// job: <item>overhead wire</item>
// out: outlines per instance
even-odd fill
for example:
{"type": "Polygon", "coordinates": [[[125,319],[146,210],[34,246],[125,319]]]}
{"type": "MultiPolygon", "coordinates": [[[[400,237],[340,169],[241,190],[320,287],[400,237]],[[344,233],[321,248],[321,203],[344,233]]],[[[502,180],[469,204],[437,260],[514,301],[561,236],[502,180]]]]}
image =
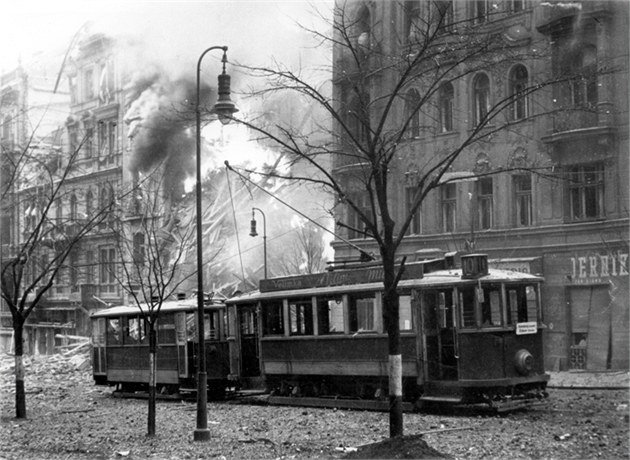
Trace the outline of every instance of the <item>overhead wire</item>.
{"type": "Polygon", "coordinates": [[[374,260],[374,256],[370,254],[355,244],[338,235],[318,222],[314,220],[269,191],[239,172],[231,166],[227,160],[224,163],[226,167],[226,174],[229,169],[232,171],[244,180],[250,183],[265,193],[281,203],[312,223],[316,225],[325,231],[331,234],[336,238],[342,241],[357,250],[364,257],[368,257],[368,260],[374,260]]]}

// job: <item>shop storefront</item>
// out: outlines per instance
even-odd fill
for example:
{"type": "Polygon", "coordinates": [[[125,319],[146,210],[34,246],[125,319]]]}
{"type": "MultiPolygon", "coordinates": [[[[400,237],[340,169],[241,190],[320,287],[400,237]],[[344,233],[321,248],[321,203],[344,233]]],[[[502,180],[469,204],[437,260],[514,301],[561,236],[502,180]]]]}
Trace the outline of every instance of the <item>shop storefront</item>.
{"type": "Polygon", "coordinates": [[[598,250],[545,255],[545,267],[547,287],[543,296],[545,300],[545,316],[548,328],[546,337],[547,365],[550,370],[579,369],[594,371],[628,369],[630,342],[628,276],[628,248],[620,249],[603,248],[598,250]]]}

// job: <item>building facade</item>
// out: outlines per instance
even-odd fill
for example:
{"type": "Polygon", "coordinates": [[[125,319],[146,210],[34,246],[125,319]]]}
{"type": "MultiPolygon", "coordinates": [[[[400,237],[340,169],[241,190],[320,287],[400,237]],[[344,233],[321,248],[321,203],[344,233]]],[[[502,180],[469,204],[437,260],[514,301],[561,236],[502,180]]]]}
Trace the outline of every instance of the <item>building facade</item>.
{"type": "MultiPolygon", "coordinates": [[[[62,188],[47,214],[51,224],[60,232],[72,232],[79,228],[108,201],[120,194],[123,187],[123,153],[127,147],[123,119],[125,106],[124,77],[119,71],[111,40],[101,35],[90,35],[77,42],[72,59],[64,60],[59,71],[60,57],[52,82],[57,92],[59,107],[41,107],[41,124],[33,123],[34,95],[37,89],[32,85],[3,85],[4,92],[22,98],[19,108],[3,97],[0,113],[9,123],[3,124],[2,136],[3,156],[13,152],[17,156],[26,152],[29,158],[43,158],[54,161],[60,167],[47,169],[57,174],[67,168],[70,173],[63,179],[54,177],[48,185],[62,181],[62,188]],[[69,169],[66,162],[73,152],[78,152],[69,169]],[[31,114],[30,121],[18,116],[13,113],[31,114]]],[[[30,315],[25,326],[26,351],[32,353],[51,353],[62,343],[61,336],[89,335],[89,314],[97,308],[122,302],[122,294],[114,276],[117,259],[111,226],[105,221],[74,246],[54,280],[53,285],[30,315]]],[[[9,258],[24,245],[36,224],[40,221],[49,191],[36,190],[43,185],[25,179],[27,175],[17,172],[11,192],[13,205],[2,209],[3,258],[9,258]]],[[[43,266],[55,256],[54,232],[50,245],[39,244],[37,251],[26,263],[25,283],[36,283],[35,279],[43,270],[43,266]]],[[[7,306],[2,304],[3,348],[10,349],[11,315],[7,306]]],[[[21,73],[23,81],[32,81],[38,77],[37,69],[19,69],[2,77],[21,73]]],[[[29,162],[26,158],[23,163],[29,168],[29,162]]]]}
{"type": "MultiPolygon", "coordinates": [[[[347,22],[353,26],[358,50],[377,47],[382,52],[413,57],[414,48],[408,39],[414,23],[428,25],[437,8],[443,35],[453,38],[467,28],[469,34],[485,31],[508,42],[511,56],[521,52],[520,60],[495,59],[492,65],[470,70],[461,78],[440,82],[426,109],[408,117],[408,112],[427,92],[426,79],[407,86],[392,123],[410,120],[404,142],[398,148],[399,156],[390,171],[389,192],[395,222],[404,221],[415,188],[424,176],[425,159],[461,145],[465,148],[443,177],[443,184],[430,192],[411,221],[410,228],[397,254],[412,260],[458,251],[487,253],[493,266],[540,274],[547,279],[543,293],[546,369],[629,369],[628,218],[628,3],[620,1],[542,2],[537,0],[511,1],[439,1],[373,2],[357,0],[338,4],[347,22]],[[557,80],[504,107],[505,127],[469,145],[467,139],[489,107],[541,82],[557,80]],[[568,72],[580,77],[562,79],[568,72]]],[[[379,253],[375,243],[360,232],[361,220],[348,206],[338,211],[339,232],[369,253],[379,253]]],[[[345,78],[349,71],[337,49],[333,78],[337,101],[343,101],[345,78]]],[[[396,83],[396,77],[383,77],[369,85],[369,99],[376,100],[396,83]]],[[[333,243],[336,261],[355,259],[355,249],[338,240],[333,243]]],[[[335,165],[337,173],[347,167],[347,158],[339,158],[335,165]]]]}

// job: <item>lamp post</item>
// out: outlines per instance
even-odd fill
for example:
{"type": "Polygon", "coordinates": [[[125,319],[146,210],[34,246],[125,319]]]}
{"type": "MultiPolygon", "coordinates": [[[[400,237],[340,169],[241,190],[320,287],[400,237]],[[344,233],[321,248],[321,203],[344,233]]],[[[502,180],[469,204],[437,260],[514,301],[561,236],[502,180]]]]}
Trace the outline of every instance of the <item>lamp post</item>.
{"type": "Polygon", "coordinates": [[[264,213],[260,208],[253,207],[252,212],[251,227],[250,236],[253,237],[257,236],[258,234],[256,230],[256,222],[255,218],[254,211],[259,211],[263,218],[263,239],[264,261],[264,279],[267,279],[267,254],[266,237],[267,239],[266,232],[266,218],[264,213]]]}
{"type": "Polygon", "coordinates": [[[196,210],[197,287],[198,341],[197,366],[198,377],[197,382],[197,423],[194,435],[194,441],[209,441],[210,433],[207,427],[208,420],[207,413],[207,379],[205,341],[203,274],[202,239],[201,172],[201,123],[200,100],[200,69],[202,60],[208,52],[219,49],[223,51],[222,63],[223,67],[222,73],[218,76],[218,96],[217,101],[211,112],[217,115],[218,119],[225,125],[229,122],[232,114],[238,111],[234,104],[230,99],[230,77],[225,71],[227,60],[227,46],[214,46],[205,50],[198,59],[196,74],[196,210]]]}

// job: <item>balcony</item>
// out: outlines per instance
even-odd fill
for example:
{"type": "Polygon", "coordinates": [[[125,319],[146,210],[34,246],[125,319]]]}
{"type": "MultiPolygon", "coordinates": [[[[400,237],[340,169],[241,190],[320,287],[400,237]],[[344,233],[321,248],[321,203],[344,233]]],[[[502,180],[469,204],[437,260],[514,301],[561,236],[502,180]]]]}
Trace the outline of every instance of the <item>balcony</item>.
{"type": "Polygon", "coordinates": [[[549,134],[541,139],[547,144],[588,137],[590,138],[597,137],[600,143],[606,144],[612,140],[611,137],[615,134],[613,104],[609,102],[602,102],[597,104],[595,108],[579,108],[562,111],[551,117],[551,126],[549,134]]]}

